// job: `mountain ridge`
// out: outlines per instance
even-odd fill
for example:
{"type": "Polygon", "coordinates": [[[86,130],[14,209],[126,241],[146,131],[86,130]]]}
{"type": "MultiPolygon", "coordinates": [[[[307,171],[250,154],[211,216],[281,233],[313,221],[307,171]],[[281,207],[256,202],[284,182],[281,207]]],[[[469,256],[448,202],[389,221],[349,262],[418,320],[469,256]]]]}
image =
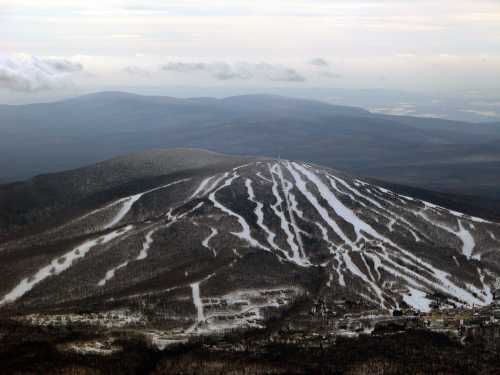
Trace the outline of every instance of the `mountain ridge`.
{"type": "Polygon", "coordinates": [[[249,95],[222,99],[193,98],[183,99],[141,96],[111,92],[52,104],[39,104],[30,106],[0,107],[0,170],[4,171],[0,178],[14,180],[52,171],[65,170],[97,162],[114,156],[154,148],[170,148],[181,147],[206,149],[227,154],[278,157],[315,163],[345,170],[352,174],[357,174],[420,188],[482,197],[490,199],[500,199],[498,173],[500,155],[496,146],[500,139],[500,128],[490,125],[460,123],[434,119],[420,119],[373,114],[356,108],[336,106],[314,101],[274,96],[249,95]],[[435,169],[446,162],[450,172],[447,178],[437,179],[435,169]],[[427,164],[424,169],[416,164],[427,164]]]}
{"type": "Polygon", "coordinates": [[[168,325],[172,337],[205,334],[238,328],[261,327],[271,317],[304,295],[329,301],[344,298],[358,301],[367,308],[396,309],[407,306],[426,312],[437,299],[447,306],[487,305],[491,302],[493,285],[500,270],[500,225],[391,191],[367,181],[312,164],[276,159],[251,160],[200,168],[183,175],[172,173],[157,184],[114,197],[76,217],[47,231],[4,243],[0,247],[0,270],[5,278],[0,290],[0,312],[31,314],[72,314],[78,311],[97,311],[103,314],[123,314],[151,327],[168,325]]]}

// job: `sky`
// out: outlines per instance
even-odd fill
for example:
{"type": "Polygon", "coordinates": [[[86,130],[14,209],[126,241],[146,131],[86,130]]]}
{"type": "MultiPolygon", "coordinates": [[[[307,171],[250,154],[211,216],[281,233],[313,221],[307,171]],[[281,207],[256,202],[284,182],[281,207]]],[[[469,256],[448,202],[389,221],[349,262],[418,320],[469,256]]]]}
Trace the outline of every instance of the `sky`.
{"type": "Polygon", "coordinates": [[[496,0],[231,0],[167,0],[163,1],[113,0],[0,0],[0,103],[30,102],[77,93],[114,89],[187,86],[256,89],[274,88],[293,89],[312,88],[381,89],[463,96],[469,95],[482,100],[496,96],[500,80],[500,1],[496,0]]]}

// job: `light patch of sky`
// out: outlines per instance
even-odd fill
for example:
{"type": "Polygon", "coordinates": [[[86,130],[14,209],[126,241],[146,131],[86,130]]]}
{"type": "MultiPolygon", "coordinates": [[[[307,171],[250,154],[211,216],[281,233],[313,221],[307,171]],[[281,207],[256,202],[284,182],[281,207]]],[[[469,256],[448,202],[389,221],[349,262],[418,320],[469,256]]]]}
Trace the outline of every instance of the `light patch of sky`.
{"type": "MultiPolygon", "coordinates": [[[[467,1],[463,0],[422,1],[404,0],[366,0],[362,1],[332,0],[187,0],[153,1],[119,0],[100,1],[90,0],[0,0],[0,54],[25,53],[40,57],[54,56],[80,61],[86,70],[75,78],[76,83],[90,85],[126,85],[153,80],[159,84],[199,83],[210,84],[216,82],[210,75],[194,74],[190,77],[160,70],[160,65],[170,62],[235,63],[239,62],[272,64],[295,70],[305,77],[304,81],[289,84],[307,86],[341,86],[349,88],[374,87],[423,91],[443,90],[492,91],[500,75],[500,2],[492,0],[467,1]],[[329,62],[329,70],[308,64],[314,58],[322,58],[329,62]],[[148,72],[142,75],[126,74],[139,71],[148,72]]],[[[253,84],[255,80],[246,80],[244,84],[253,84]]]]}

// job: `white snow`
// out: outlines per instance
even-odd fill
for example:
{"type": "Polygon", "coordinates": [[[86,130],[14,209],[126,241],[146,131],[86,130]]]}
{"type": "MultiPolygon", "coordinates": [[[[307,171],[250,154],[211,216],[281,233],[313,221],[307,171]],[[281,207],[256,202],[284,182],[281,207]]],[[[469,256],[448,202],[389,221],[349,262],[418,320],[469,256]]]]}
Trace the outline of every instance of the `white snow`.
{"type": "Polygon", "coordinates": [[[354,226],[357,236],[356,241],[360,236],[362,231],[372,235],[377,238],[382,239],[380,235],[370,226],[366,223],[358,218],[351,209],[344,205],[316,174],[310,171],[297,163],[293,163],[294,168],[301,172],[304,175],[316,186],[322,198],[327,201],[333,210],[348,223],[354,226]]]}
{"type": "Polygon", "coordinates": [[[236,213],[220,203],[216,198],[216,193],[222,189],[231,185],[233,181],[239,177],[235,172],[231,177],[225,180],[223,185],[211,193],[210,192],[209,198],[212,202],[214,206],[222,211],[227,214],[236,218],[242,228],[241,232],[232,232],[230,233],[247,242],[252,246],[264,250],[269,251],[271,250],[261,244],[255,239],[252,237],[251,232],[250,226],[242,216],[236,213]]]}
{"type": "Polygon", "coordinates": [[[266,234],[268,243],[273,249],[283,251],[275,242],[276,234],[267,227],[264,222],[264,214],[263,209],[264,205],[260,202],[256,200],[255,193],[252,186],[252,182],[250,179],[246,179],[245,184],[250,201],[256,205],[254,212],[257,218],[257,224],[266,234]]]}
{"type": "Polygon", "coordinates": [[[478,217],[470,216],[466,215],[463,213],[448,209],[438,205],[425,201],[418,201],[422,203],[423,203],[425,207],[431,208],[439,212],[439,211],[446,212],[455,216],[459,218],[465,218],[468,220],[473,221],[479,223],[481,223],[496,224],[492,222],[478,217]]]}
{"type": "Polygon", "coordinates": [[[254,162],[249,162],[251,163],[248,163],[235,167],[231,170],[236,171],[237,171],[244,168],[255,164],[254,162]]]}
{"type": "MultiPolygon", "coordinates": [[[[153,229],[146,234],[145,240],[142,247],[140,252],[135,259],[136,261],[145,259],[148,255],[148,251],[153,241],[152,236],[157,229],[153,229]]],[[[116,271],[126,267],[131,261],[127,260],[107,271],[103,279],[100,280],[97,285],[102,287],[110,280],[115,277],[116,271]]]]}
{"type": "Polygon", "coordinates": [[[392,218],[391,218],[388,224],[388,228],[392,233],[393,229],[393,225],[396,223],[396,219],[392,218]]]}
{"type": "Polygon", "coordinates": [[[100,355],[105,356],[110,355],[117,352],[121,350],[120,346],[113,345],[109,342],[103,342],[95,340],[97,341],[77,342],[73,342],[66,345],[63,349],[65,351],[70,351],[85,355],[100,355]]]}
{"type": "Polygon", "coordinates": [[[465,228],[460,220],[458,220],[459,227],[459,231],[456,233],[460,238],[461,239],[463,244],[462,251],[464,255],[469,260],[473,252],[475,245],[475,241],[473,237],[469,231],[465,228]]]}
{"type": "Polygon", "coordinates": [[[132,225],[114,231],[90,240],[86,241],[69,252],[55,259],[48,265],[42,268],[32,276],[24,279],[6,295],[0,301],[0,306],[6,303],[13,302],[21,297],[31,290],[36,285],[52,275],[57,275],[70,268],[75,261],[86,256],[85,255],[95,246],[105,244],[123,235],[132,229],[132,225]]]}
{"type": "Polygon", "coordinates": [[[148,252],[153,242],[153,237],[152,239],[153,234],[157,231],[154,229],[149,231],[146,235],[145,240],[143,243],[142,248],[140,252],[136,258],[136,260],[141,260],[145,259],[148,255],[148,252]]]}
{"type": "Polygon", "coordinates": [[[211,227],[211,232],[202,242],[202,246],[203,246],[212,252],[214,256],[217,256],[217,252],[209,245],[210,240],[218,234],[218,230],[215,228],[211,227]]]}
{"type": "Polygon", "coordinates": [[[346,287],[346,285],[343,273],[342,266],[342,261],[341,263],[342,256],[340,252],[335,252],[334,254],[335,259],[337,262],[337,267],[333,266],[335,271],[336,271],[338,277],[338,281],[339,283],[342,287],[346,287]]]}
{"type": "Polygon", "coordinates": [[[228,294],[220,296],[207,297],[203,300],[207,301],[205,306],[202,320],[198,320],[192,327],[185,331],[186,334],[210,334],[216,332],[221,332],[241,328],[263,328],[264,315],[260,310],[268,308],[279,308],[285,306],[299,294],[300,290],[296,288],[284,287],[283,288],[265,289],[254,289],[236,290],[228,294]],[[209,306],[214,304],[219,306],[214,309],[210,309],[209,306]]]}
{"type": "Polygon", "coordinates": [[[465,228],[462,223],[460,219],[456,220],[458,221],[459,230],[457,231],[447,225],[432,219],[423,211],[418,211],[417,215],[421,217],[425,220],[438,227],[456,236],[462,243],[462,254],[468,259],[470,259],[475,246],[475,241],[470,231],[465,228]]]}
{"type": "Polygon", "coordinates": [[[144,193],[140,193],[126,198],[124,198],[116,202],[117,204],[121,204],[121,206],[117,214],[113,217],[109,223],[104,226],[104,230],[112,227],[119,223],[126,215],[130,210],[134,204],[136,202],[142,197],[144,193]]]}
{"type": "Polygon", "coordinates": [[[363,280],[365,284],[369,286],[376,294],[379,301],[377,304],[383,306],[384,297],[383,296],[383,292],[380,288],[374,281],[369,279],[357,266],[352,260],[348,252],[343,252],[341,255],[344,261],[347,268],[353,275],[357,276],[363,280]]]}
{"type": "MultiPolygon", "coordinates": [[[[148,252],[153,242],[153,234],[161,227],[158,227],[151,230],[147,233],[140,252],[134,260],[139,261],[144,259],[148,257],[148,252]]],[[[105,277],[98,282],[98,286],[103,286],[110,280],[115,276],[116,271],[125,267],[131,262],[128,260],[107,271],[105,277]]],[[[169,227],[190,213],[194,212],[202,206],[204,202],[200,202],[193,208],[181,214],[177,215],[171,215],[169,210],[167,215],[171,221],[163,227],[169,227]]]]}
{"type": "Polygon", "coordinates": [[[200,295],[200,282],[196,282],[191,284],[190,285],[192,289],[192,293],[193,303],[196,309],[197,313],[197,322],[201,322],[205,320],[203,305],[200,295]]]}
{"type": "Polygon", "coordinates": [[[286,208],[289,214],[290,219],[290,223],[294,233],[294,236],[298,245],[298,248],[292,248],[293,252],[293,258],[295,262],[305,264],[309,263],[304,252],[303,241],[302,243],[301,232],[296,222],[295,216],[295,212],[298,211],[297,206],[296,200],[291,191],[293,187],[293,184],[284,178],[282,168],[278,165],[276,169],[278,177],[279,177],[283,191],[284,199],[285,197],[286,208]]]}
{"type": "MultiPolygon", "coordinates": [[[[287,168],[292,175],[295,181],[295,185],[317,211],[323,219],[329,226],[344,242],[353,246],[353,242],[348,238],[335,221],[336,220],[332,219],[327,210],[322,206],[320,204],[315,195],[310,192],[307,188],[305,180],[302,177],[291,165],[287,165],[287,168]]],[[[292,164],[295,166],[295,163],[292,164]]]]}
{"type": "Polygon", "coordinates": [[[211,184],[209,187],[204,190],[203,195],[209,194],[210,193],[218,186],[221,181],[229,176],[229,172],[225,172],[225,173],[216,178],[215,179],[211,184]]]}
{"type": "Polygon", "coordinates": [[[191,200],[195,198],[201,193],[205,190],[206,187],[209,182],[213,177],[214,176],[210,176],[202,180],[202,181],[198,187],[195,191],[188,199],[189,200],[191,200]]]}
{"type": "MultiPolygon", "coordinates": [[[[406,280],[409,286],[423,288],[428,285],[445,293],[450,294],[467,304],[485,304],[484,299],[475,297],[472,288],[462,288],[450,281],[450,275],[398,246],[392,241],[376,231],[369,225],[363,221],[349,208],[345,206],[319,177],[316,173],[297,163],[293,163],[290,170],[296,181],[296,185],[303,194],[320,213],[322,208],[307,188],[299,172],[307,178],[309,182],[314,184],[321,196],[337,214],[347,222],[353,225],[356,233],[357,239],[353,247],[356,249],[357,241],[361,238],[366,239],[367,234],[391,247],[394,257],[405,262],[401,264],[393,261],[386,250],[370,254],[370,258],[381,257],[383,262],[378,261],[379,267],[386,271],[406,280]],[[420,272],[416,272],[404,265],[405,263],[417,268],[420,272]],[[426,273],[432,275],[432,279],[425,275],[426,273]]],[[[350,261],[350,257],[347,251],[347,255],[342,255],[344,262],[351,273],[359,277],[375,291],[379,287],[372,280],[350,261]]],[[[466,254],[472,249],[473,243],[469,237],[470,233],[464,230],[460,234],[465,245],[464,249],[466,254]]],[[[331,227],[335,226],[327,212],[323,212],[322,216],[331,227]]],[[[383,188],[379,190],[387,194],[393,194],[389,191],[383,188]]]]}
{"type": "Polygon", "coordinates": [[[262,180],[269,183],[272,183],[272,180],[268,178],[263,175],[262,174],[259,170],[257,173],[256,171],[256,176],[260,178],[262,180]]]}
{"type": "Polygon", "coordinates": [[[131,209],[135,203],[145,195],[158,190],[164,189],[169,187],[189,180],[190,179],[181,179],[168,184],[145,191],[128,197],[122,198],[113,203],[112,205],[117,204],[122,204],[117,214],[113,217],[109,223],[104,226],[104,230],[113,227],[119,223],[127,214],[131,209]]]}
{"type": "Polygon", "coordinates": [[[289,187],[285,186],[288,183],[284,180],[281,168],[279,164],[274,164],[273,166],[269,166],[269,170],[272,178],[272,190],[275,197],[276,201],[271,207],[276,216],[278,216],[280,220],[280,226],[286,235],[287,243],[293,255],[286,255],[287,259],[301,266],[307,266],[309,263],[304,254],[302,247],[302,241],[300,237],[300,233],[295,222],[293,211],[291,208],[288,195],[289,195],[289,187]],[[276,180],[275,175],[280,179],[283,193],[285,199],[282,199],[278,188],[279,186],[276,180]],[[288,212],[290,217],[290,221],[287,220],[285,212],[288,212]],[[286,203],[286,211],[283,210],[283,203],[286,203]],[[290,230],[291,227],[294,233],[290,230]]]}
{"type": "Polygon", "coordinates": [[[425,312],[429,312],[431,308],[430,309],[430,305],[431,301],[427,298],[427,294],[421,290],[410,287],[408,287],[410,293],[403,295],[403,300],[410,306],[420,311],[425,312]]]}
{"type": "MultiPolygon", "coordinates": [[[[479,283],[459,283],[456,271],[466,259],[480,259],[479,252],[475,253],[477,236],[489,235],[493,241],[497,239],[492,232],[467,216],[435,205],[397,194],[360,181],[351,181],[304,164],[280,161],[259,164],[260,171],[244,170],[244,179],[237,173],[239,167],[222,174],[203,179],[190,198],[207,197],[215,209],[234,219],[234,225],[240,224],[241,230],[230,233],[252,247],[271,252],[281,261],[288,261],[304,267],[313,265],[306,256],[302,240],[321,236],[331,254],[327,260],[323,259],[318,266],[327,267],[330,273],[327,285],[332,286],[333,281],[346,288],[353,281],[364,286],[357,293],[367,300],[382,306],[398,306],[397,300],[383,290],[383,282],[387,274],[396,279],[411,292],[402,294],[403,301],[421,311],[428,311],[430,302],[425,293],[437,291],[457,300],[459,304],[482,305],[488,303],[491,294],[484,280],[483,270],[477,270],[483,286],[478,288],[479,283]],[[430,224],[454,235],[462,243],[449,240],[458,248],[457,256],[449,257],[449,273],[435,266],[431,260],[405,248],[407,241],[399,242],[401,237],[421,242],[420,236],[430,244],[439,242],[446,233],[436,230],[427,230],[430,224]],[[216,198],[222,190],[240,192],[242,185],[247,194],[236,206],[226,204],[216,198]],[[271,201],[260,199],[264,188],[271,201]],[[239,213],[244,204],[246,215],[239,213]],[[398,233],[393,239],[391,232],[398,233]],[[310,224],[300,228],[302,223],[310,224]],[[450,218],[456,225],[450,224],[450,218]]],[[[80,245],[78,252],[60,257],[32,277],[24,280],[0,302],[5,303],[17,299],[46,277],[61,271],[59,264],[65,264],[106,239],[102,237],[80,245]]],[[[170,221],[166,224],[147,222],[148,227],[143,229],[146,235],[137,257],[123,262],[108,271],[99,283],[102,287],[130,262],[145,259],[152,244],[154,232],[160,228],[167,228],[205,204],[201,202],[192,209],[173,216],[171,208],[164,218],[170,221]]],[[[208,298],[201,298],[200,286],[202,280],[190,285],[197,318],[190,332],[209,331],[228,323],[210,310],[208,298]]],[[[147,191],[114,202],[105,208],[120,204],[119,209],[108,226],[117,225],[147,191]]],[[[201,241],[201,245],[217,255],[211,244],[220,231],[209,225],[210,233],[201,241]]],[[[259,309],[254,307],[244,310],[252,313],[253,318],[240,320],[252,325],[261,318],[259,309]]],[[[234,261],[227,266],[231,268],[242,255],[234,248],[234,261]]]]}
{"type": "Polygon", "coordinates": [[[105,277],[99,281],[97,285],[102,287],[103,286],[111,279],[115,276],[115,272],[118,270],[127,266],[129,262],[127,261],[126,261],[107,271],[105,277]]]}

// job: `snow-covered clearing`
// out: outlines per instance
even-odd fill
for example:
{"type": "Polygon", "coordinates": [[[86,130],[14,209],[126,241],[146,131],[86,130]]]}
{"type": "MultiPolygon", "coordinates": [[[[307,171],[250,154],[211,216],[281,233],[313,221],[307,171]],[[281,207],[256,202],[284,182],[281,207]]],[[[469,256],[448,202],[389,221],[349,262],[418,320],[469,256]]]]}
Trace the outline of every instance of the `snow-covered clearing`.
{"type": "Polygon", "coordinates": [[[55,259],[48,265],[43,267],[33,275],[24,279],[6,295],[0,301],[0,306],[6,303],[13,302],[20,298],[32,289],[39,283],[51,276],[57,275],[70,268],[74,262],[83,257],[94,247],[97,245],[103,245],[110,242],[115,239],[122,236],[131,230],[134,226],[130,225],[129,226],[119,229],[93,239],[86,241],[69,252],[55,259]]]}
{"type": "Polygon", "coordinates": [[[213,253],[214,257],[218,255],[217,254],[216,250],[212,247],[210,245],[210,240],[218,234],[218,230],[215,228],[212,227],[210,228],[211,232],[202,242],[202,246],[203,246],[209,250],[213,253]]]}

